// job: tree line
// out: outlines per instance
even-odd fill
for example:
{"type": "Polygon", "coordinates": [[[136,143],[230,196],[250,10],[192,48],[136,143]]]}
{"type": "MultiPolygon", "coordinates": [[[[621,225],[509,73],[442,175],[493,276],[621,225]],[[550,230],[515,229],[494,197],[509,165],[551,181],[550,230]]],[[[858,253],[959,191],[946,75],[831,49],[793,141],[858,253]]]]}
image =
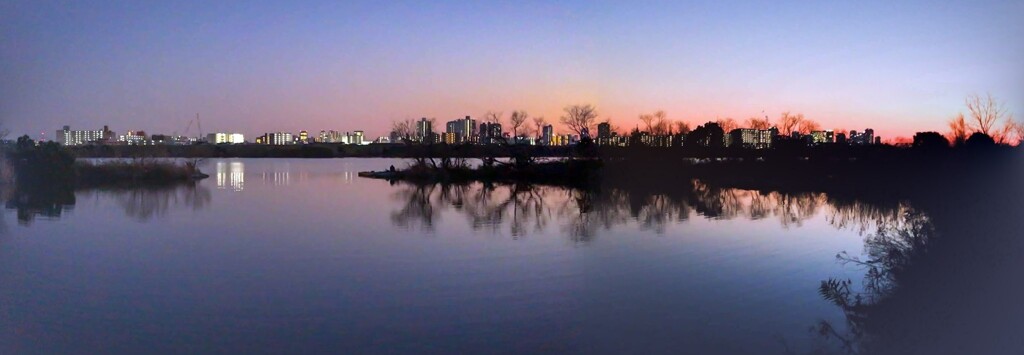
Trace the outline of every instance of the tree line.
{"type": "MultiPolygon", "coordinates": [[[[930,139],[936,134],[945,138],[949,145],[957,146],[963,144],[972,134],[977,133],[990,137],[997,144],[1019,144],[1024,138],[1024,124],[1015,120],[1002,103],[990,95],[982,96],[974,94],[964,99],[968,114],[960,113],[948,122],[949,133],[925,132],[930,139]]],[[[710,124],[726,133],[738,128],[765,130],[775,127],[783,136],[795,132],[804,135],[823,130],[823,125],[801,113],[782,112],[774,122],[767,116],[752,116],[740,122],[730,117],[715,119],[696,127],[687,121],[670,119],[664,110],[657,110],[651,113],[642,113],[637,116],[637,126],[631,131],[660,136],[680,134],[686,135],[700,127],[707,129],[710,124]]],[[[557,121],[569,132],[578,136],[596,136],[598,123],[607,123],[611,131],[621,136],[629,134],[608,117],[601,118],[596,107],[591,104],[575,104],[566,106],[557,121]]],[[[481,122],[501,124],[509,129],[512,137],[541,136],[543,127],[550,123],[544,116],[530,116],[526,110],[515,110],[506,118],[501,111],[486,111],[482,117],[481,122]]],[[[415,121],[411,119],[393,122],[392,130],[397,136],[407,139],[415,135],[415,121]]],[[[437,127],[435,118],[430,118],[433,127],[437,127]]],[[[834,132],[848,132],[848,130],[836,128],[834,132]]]]}

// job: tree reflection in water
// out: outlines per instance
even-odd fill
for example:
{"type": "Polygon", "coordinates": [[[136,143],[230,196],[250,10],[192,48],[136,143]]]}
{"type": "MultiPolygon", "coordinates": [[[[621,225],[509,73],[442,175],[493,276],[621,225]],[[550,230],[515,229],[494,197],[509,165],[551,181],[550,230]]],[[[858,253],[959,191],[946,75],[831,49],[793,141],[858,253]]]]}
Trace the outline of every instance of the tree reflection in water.
{"type": "Polygon", "coordinates": [[[199,210],[208,206],[212,196],[208,188],[194,183],[137,187],[110,187],[75,190],[51,186],[36,188],[30,186],[15,188],[4,193],[6,208],[16,210],[19,223],[26,225],[31,224],[37,216],[54,219],[60,218],[65,212],[73,209],[77,201],[106,197],[112,198],[127,216],[144,222],[156,217],[165,216],[170,210],[181,207],[199,210]]]}
{"type": "Polygon", "coordinates": [[[72,210],[76,200],[74,192],[70,187],[54,186],[41,186],[33,184],[27,184],[19,187],[11,186],[2,193],[6,208],[16,211],[18,223],[22,225],[31,225],[38,216],[47,219],[59,219],[65,211],[72,210]]]}
{"type": "Polygon", "coordinates": [[[672,224],[689,219],[695,214],[711,219],[776,219],[783,227],[798,226],[819,214],[834,228],[854,231],[864,236],[865,257],[861,258],[840,250],[837,256],[837,262],[864,270],[862,281],[831,279],[822,282],[818,290],[822,297],[839,307],[847,317],[843,328],[823,321],[811,329],[825,340],[822,352],[832,352],[837,349],[851,353],[860,352],[867,335],[865,323],[871,308],[893,293],[899,285],[899,276],[926,248],[934,231],[931,218],[905,201],[882,197],[870,202],[812,192],[781,193],[718,187],[692,180],[689,184],[667,188],[644,186],[583,189],[522,184],[470,184],[466,185],[416,184],[401,184],[395,197],[404,203],[392,216],[394,223],[402,227],[432,230],[442,210],[454,210],[466,216],[474,230],[486,229],[498,233],[506,228],[515,239],[530,232],[543,230],[553,223],[560,223],[560,230],[574,242],[585,243],[594,240],[599,233],[615,226],[634,223],[641,229],[661,234],[672,224]]]}
{"type": "Polygon", "coordinates": [[[798,226],[823,211],[829,223],[838,228],[852,228],[862,233],[877,226],[891,227],[903,220],[899,215],[910,208],[898,202],[882,205],[832,198],[823,193],[786,193],[714,187],[697,181],[678,187],[662,190],[605,187],[586,189],[524,184],[400,184],[394,196],[403,206],[391,214],[395,225],[405,228],[432,230],[442,211],[453,210],[465,216],[474,230],[488,229],[493,232],[500,232],[505,228],[516,238],[547,228],[553,221],[562,222],[561,229],[575,241],[585,242],[594,239],[600,231],[634,221],[639,228],[661,234],[669,225],[689,219],[694,213],[712,219],[757,219],[775,218],[783,227],[798,226]]]}
{"type": "Polygon", "coordinates": [[[923,213],[902,204],[895,213],[886,213],[868,206],[857,208],[863,212],[855,214],[845,213],[832,225],[845,225],[850,222],[863,226],[863,222],[872,218],[876,229],[874,233],[867,235],[864,242],[866,258],[862,259],[858,257],[849,255],[846,251],[840,252],[836,257],[839,263],[855,266],[865,270],[865,275],[859,291],[855,288],[853,280],[831,278],[820,283],[819,292],[823,298],[839,307],[845,315],[845,330],[840,330],[826,321],[822,321],[812,329],[826,340],[835,340],[840,350],[845,353],[863,353],[866,345],[871,339],[867,324],[874,307],[894,293],[898,286],[898,277],[920,255],[926,252],[930,236],[934,236],[934,228],[929,218],[923,213]]]}

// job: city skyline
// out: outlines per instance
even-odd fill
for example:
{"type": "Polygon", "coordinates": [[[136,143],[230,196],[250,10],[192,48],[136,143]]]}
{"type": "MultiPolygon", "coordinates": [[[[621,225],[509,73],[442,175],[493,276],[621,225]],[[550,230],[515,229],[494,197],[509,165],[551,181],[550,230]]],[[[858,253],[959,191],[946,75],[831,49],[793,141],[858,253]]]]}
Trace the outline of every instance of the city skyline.
{"type": "Polygon", "coordinates": [[[542,4],[309,4],[172,4],[152,5],[16,2],[0,5],[6,35],[0,41],[9,59],[0,64],[0,121],[15,134],[37,135],[68,124],[77,129],[98,129],[104,125],[160,133],[184,132],[188,122],[200,112],[205,132],[240,132],[249,137],[276,131],[365,130],[367,138],[387,135],[393,121],[430,117],[442,122],[466,116],[481,117],[485,112],[523,110],[556,125],[564,105],[591,104],[623,130],[638,125],[637,115],[661,109],[694,126],[708,121],[769,116],[774,122],[782,111],[800,112],[831,130],[873,127],[882,137],[911,137],[916,131],[946,131],[946,121],[962,111],[966,95],[992,93],[1013,113],[1023,112],[1024,48],[1014,36],[1024,28],[1010,16],[1021,11],[1021,3],[955,4],[902,3],[765,5],[741,2],[661,6],[627,5],[591,6],[582,3],[542,4]]]}

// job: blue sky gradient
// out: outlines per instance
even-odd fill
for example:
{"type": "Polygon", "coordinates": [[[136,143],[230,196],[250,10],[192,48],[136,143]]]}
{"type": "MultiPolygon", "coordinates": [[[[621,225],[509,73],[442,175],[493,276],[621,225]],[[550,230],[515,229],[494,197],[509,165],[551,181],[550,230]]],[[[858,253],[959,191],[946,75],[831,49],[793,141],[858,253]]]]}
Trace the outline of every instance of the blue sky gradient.
{"type": "Polygon", "coordinates": [[[970,93],[992,93],[1020,116],[1024,110],[1024,2],[784,2],[609,2],[577,1],[547,2],[269,2],[17,1],[0,3],[0,121],[16,134],[50,134],[64,124],[83,129],[109,125],[117,132],[139,128],[151,133],[181,133],[194,114],[200,113],[205,131],[239,131],[249,136],[270,131],[365,130],[370,137],[385,134],[393,120],[426,116],[445,120],[487,112],[523,109],[554,122],[566,104],[591,103],[622,128],[634,127],[637,114],[665,109],[671,117],[696,124],[719,118],[777,117],[783,111],[801,112],[831,129],[875,128],[883,137],[910,136],[916,131],[945,129],[945,121],[963,109],[963,98],[970,93]]]}

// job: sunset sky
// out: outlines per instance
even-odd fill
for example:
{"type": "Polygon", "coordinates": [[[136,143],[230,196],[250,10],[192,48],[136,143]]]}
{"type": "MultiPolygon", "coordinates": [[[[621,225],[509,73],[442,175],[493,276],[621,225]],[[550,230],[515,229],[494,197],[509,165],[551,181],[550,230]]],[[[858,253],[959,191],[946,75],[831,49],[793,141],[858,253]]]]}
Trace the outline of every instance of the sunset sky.
{"type": "Polygon", "coordinates": [[[774,121],[782,111],[800,112],[832,129],[874,128],[882,137],[909,136],[917,131],[946,129],[946,120],[963,109],[963,98],[970,93],[992,93],[1020,118],[1024,115],[1024,1],[990,2],[831,2],[677,2],[515,1],[335,2],[123,1],[7,1],[0,4],[0,119],[14,134],[51,135],[65,123],[75,129],[97,129],[107,124],[116,132],[142,128],[149,133],[183,133],[189,120],[199,112],[205,132],[238,131],[250,138],[269,131],[364,130],[371,139],[386,133],[393,120],[428,116],[444,121],[463,116],[518,109],[556,121],[564,105],[589,102],[621,128],[633,128],[638,114],[664,109],[671,119],[699,123],[729,116],[737,120],[768,114],[774,121]]]}

